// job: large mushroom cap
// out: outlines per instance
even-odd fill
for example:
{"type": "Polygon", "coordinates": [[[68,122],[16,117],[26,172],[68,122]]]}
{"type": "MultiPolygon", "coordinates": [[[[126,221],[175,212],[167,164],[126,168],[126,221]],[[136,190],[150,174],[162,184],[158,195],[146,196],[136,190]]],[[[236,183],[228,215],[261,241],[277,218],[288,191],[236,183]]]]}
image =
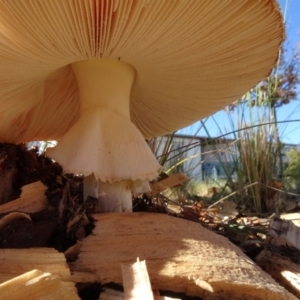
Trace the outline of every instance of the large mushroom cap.
{"type": "Polygon", "coordinates": [[[21,142],[36,139],[59,139],[72,126],[79,116],[79,98],[76,80],[70,64],[92,58],[106,58],[126,62],[135,68],[136,76],[131,92],[130,108],[131,120],[146,138],[161,135],[188,125],[220,109],[240,97],[261,79],[268,75],[277,58],[278,50],[284,37],[284,28],[281,15],[275,0],[237,0],[233,1],[201,0],[24,0],[0,0],[0,140],[7,142],[21,142]]]}

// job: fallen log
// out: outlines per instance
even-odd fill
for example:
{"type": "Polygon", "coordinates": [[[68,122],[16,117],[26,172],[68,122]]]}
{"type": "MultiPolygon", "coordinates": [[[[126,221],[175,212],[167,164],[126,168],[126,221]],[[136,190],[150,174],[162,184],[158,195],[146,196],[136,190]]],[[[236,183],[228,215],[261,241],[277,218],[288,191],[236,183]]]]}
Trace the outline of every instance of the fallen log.
{"type": "Polygon", "coordinates": [[[94,275],[96,280],[103,284],[111,282],[122,284],[122,278],[120,270],[120,263],[133,263],[137,257],[147,261],[147,266],[152,288],[177,292],[183,292],[189,295],[203,297],[207,299],[268,299],[275,300],[298,299],[282,287],[268,274],[264,272],[239,249],[225,238],[203,228],[200,224],[162,214],[136,213],[95,214],[96,226],[92,234],[82,241],[79,257],[71,266],[76,279],[80,282],[86,282],[84,274],[89,273],[94,275]]]}

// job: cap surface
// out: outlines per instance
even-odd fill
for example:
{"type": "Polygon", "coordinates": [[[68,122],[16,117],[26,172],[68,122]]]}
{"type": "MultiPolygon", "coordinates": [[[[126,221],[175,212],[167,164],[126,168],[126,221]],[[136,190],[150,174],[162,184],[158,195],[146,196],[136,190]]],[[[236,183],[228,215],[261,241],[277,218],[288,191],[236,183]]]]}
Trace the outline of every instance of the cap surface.
{"type": "Polygon", "coordinates": [[[209,115],[241,97],[245,92],[270,73],[272,66],[276,63],[278,50],[284,37],[284,28],[281,15],[275,0],[237,0],[233,1],[201,0],[127,0],[119,1],[83,0],[79,1],[69,0],[12,0],[8,1],[0,0],[0,142],[20,142],[32,140],[59,139],[75,122],[79,116],[79,97],[77,83],[70,64],[91,58],[109,58],[126,62],[136,69],[136,77],[131,91],[130,108],[131,120],[146,138],[165,134],[183,127],[209,115]]]}

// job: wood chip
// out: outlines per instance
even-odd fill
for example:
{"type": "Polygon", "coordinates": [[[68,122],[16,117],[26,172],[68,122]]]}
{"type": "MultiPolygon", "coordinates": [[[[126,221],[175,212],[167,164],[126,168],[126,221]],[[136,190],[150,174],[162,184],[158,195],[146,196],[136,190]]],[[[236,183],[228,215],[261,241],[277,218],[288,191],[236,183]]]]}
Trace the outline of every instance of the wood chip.
{"type": "Polygon", "coordinates": [[[61,281],[58,277],[53,275],[49,273],[45,273],[38,270],[33,270],[0,284],[0,288],[1,300],[9,300],[13,299],[17,300],[40,299],[48,299],[71,300],[80,300],[79,296],[77,295],[77,291],[74,283],[61,281]]]}
{"type": "Polygon", "coordinates": [[[100,295],[99,300],[124,300],[124,293],[122,292],[107,288],[105,288],[105,289],[100,295]]]}
{"type": "Polygon", "coordinates": [[[283,286],[294,294],[299,298],[300,296],[300,237],[299,239],[300,232],[300,228],[295,225],[291,220],[283,220],[277,217],[272,219],[271,218],[269,231],[267,237],[265,248],[256,258],[257,264],[279,282],[283,286]]]}
{"type": "Polygon", "coordinates": [[[0,205],[0,213],[12,212],[15,211],[28,213],[32,213],[40,211],[46,208],[48,204],[45,194],[47,188],[42,182],[39,181],[23,186],[21,195],[18,199],[8,202],[4,204],[0,205]]]}
{"type": "Polygon", "coordinates": [[[111,282],[122,284],[122,278],[120,270],[120,263],[132,262],[138,257],[147,261],[147,266],[151,283],[153,289],[168,290],[211,299],[262,299],[283,300],[296,298],[275,282],[270,275],[265,273],[238,248],[225,238],[205,229],[199,224],[182,219],[171,217],[164,214],[144,213],[115,213],[111,214],[99,214],[93,216],[96,221],[93,233],[82,242],[81,252],[77,261],[72,265],[72,269],[77,272],[89,272],[95,275],[96,279],[103,284],[111,282]]]}
{"type": "Polygon", "coordinates": [[[162,192],[179,184],[183,183],[189,179],[187,176],[182,173],[179,173],[168,177],[167,178],[157,182],[151,184],[151,187],[152,191],[146,195],[153,196],[154,196],[162,192]]]}
{"type": "Polygon", "coordinates": [[[6,215],[0,219],[0,230],[7,226],[9,224],[18,220],[23,219],[27,219],[31,221],[31,219],[29,215],[25,213],[15,212],[13,212],[6,215]]]}
{"type": "Polygon", "coordinates": [[[270,274],[273,278],[288,290],[298,297],[300,300],[300,265],[293,262],[287,257],[281,257],[275,254],[270,251],[263,251],[257,256],[256,260],[257,264],[264,270],[270,274]]]}
{"type": "MultiPolygon", "coordinates": [[[[105,288],[105,289],[100,295],[99,300],[124,300],[124,293],[120,291],[112,290],[114,289],[105,288]]],[[[156,299],[154,300],[182,300],[178,298],[173,298],[165,296],[159,296],[154,298],[156,299]]],[[[143,297],[142,299],[144,299],[143,297]]]]}
{"type": "Polygon", "coordinates": [[[291,220],[283,220],[279,218],[273,218],[270,222],[270,227],[268,235],[272,238],[272,244],[280,246],[281,245],[287,245],[292,246],[299,250],[300,250],[300,227],[296,226],[291,220]]]}
{"type": "Polygon", "coordinates": [[[284,206],[284,210],[287,212],[289,212],[297,208],[297,203],[294,201],[286,201],[284,206]]]}
{"type": "Polygon", "coordinates": [[[59,277],[59,278],[68,279],[70,278],[70,271],[64,255],[63,253],[60,253],[54,249],[50,248],[33,248],[29,249],[1,249],[0,254],[0,284],[15,277],[32,270],[37,269],[43,272],[48,272],[59,277]]]}
{"type": "Polygon", "coordinates": [[[286,220],[291,220],[295,225],[299,227],[300,225],[300,213],[296,212],[297,213],[291,213],[281,214],[280,217],[281,219],[286,220]]]}
{"type": "Polygon", "coordinates": [[[69,260],[67,261],[74,261],[78,256],[80,252],[81,244],[77,243],[76,244],[68,248],[64,253],[65,257],[69,260]]]}
{"type": "Polygon", "coordinates": [[[123,283],[125,297],[124,295],[124,300],[141,300],[139,299],[148,300],[154,300],[154,298],[149,278],[145,260],[141,261],[137,260],[134,264],[128,263],[123,263],[121,264],[123,283]]]}

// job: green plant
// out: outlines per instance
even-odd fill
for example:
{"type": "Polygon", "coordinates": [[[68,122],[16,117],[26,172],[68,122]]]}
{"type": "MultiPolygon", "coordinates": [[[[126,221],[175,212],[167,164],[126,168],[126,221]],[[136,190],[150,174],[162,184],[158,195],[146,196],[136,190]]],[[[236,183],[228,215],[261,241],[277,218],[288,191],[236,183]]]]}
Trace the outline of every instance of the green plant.
{"type": "Polygon", "coordinates": [[[285,185],[291,189],[298,193],[300,192],[300,151],[297,149],[291,149],[287,154],[288,161],[288,165],[285,171],[285,185]]]}

